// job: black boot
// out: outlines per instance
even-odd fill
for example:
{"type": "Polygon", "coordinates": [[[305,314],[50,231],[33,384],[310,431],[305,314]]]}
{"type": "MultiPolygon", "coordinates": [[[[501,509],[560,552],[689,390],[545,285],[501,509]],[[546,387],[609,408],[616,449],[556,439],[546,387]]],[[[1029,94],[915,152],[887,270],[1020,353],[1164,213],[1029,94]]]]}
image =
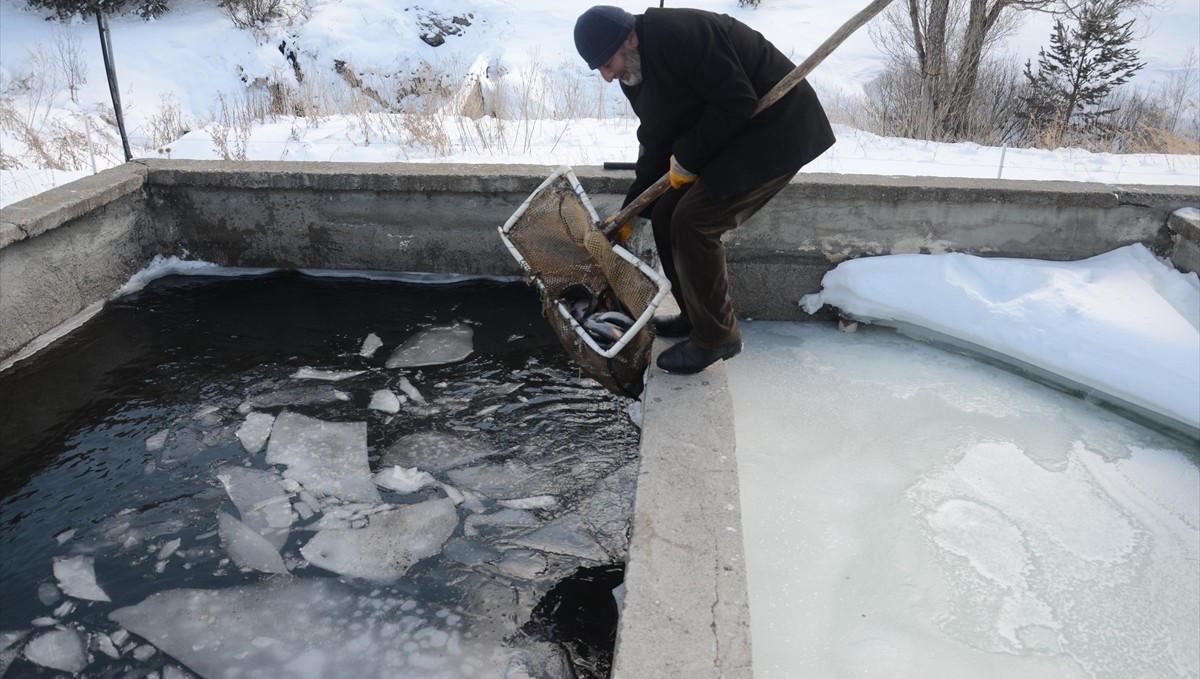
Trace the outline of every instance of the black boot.
{"type": "Polygon", "coordinates": [[[681,338],[689,336],[693,328],[692,323],[681,314],[663,317],[655,317],[651,319],[651,328],[656,336],[667,338],[681,338]]]}
{"type": "Polygon", "coordinates": [[[699,346],[689,339],[678,343],[663,351],[659,356],[657,362],[658,367],[668,373],[683,374],[691,374],[700,372],[718,360],[731,358],[740,352],[742,348],[742,342],[740,338],[728,344],[712,349],[706,349],[699,346]]]}

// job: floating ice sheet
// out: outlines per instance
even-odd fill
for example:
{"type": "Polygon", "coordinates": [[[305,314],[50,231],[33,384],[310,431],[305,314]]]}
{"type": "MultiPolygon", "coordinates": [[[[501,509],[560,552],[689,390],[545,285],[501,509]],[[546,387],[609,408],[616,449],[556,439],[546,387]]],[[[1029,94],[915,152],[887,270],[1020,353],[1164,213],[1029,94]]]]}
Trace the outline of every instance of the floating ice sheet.
{"type": "Polygon", "coordinates": [[[454,434],[436,431],[426,431],[409,434],[402,437],[388,447],[382,456],[381,463],[385,465],[405,467],[415,467],[435,474],[471,463],[477,460],[495,453],[494,449],[478,441],[454,434]]]}
{"type": "Polygon", "coordinates": [[[293,412],[284,412],[276,419],[268,445],[266,460],[268,464],[286,465],[285,477],[295,480],[311,492],[323,495],[330,495],[346,501],[377,502],[381,499],[372,479],[367,458],[366,422],[330,422],[307,417],[293,412]]]}
{"type": "Polygon", "coordinates": [[[49,668],[71,673],[81,672],[87,665],[87,660],[85,644],[79,633],[72,629],[56,629],[39,635],[26,645],[24,655],[31,662],[49,668]]]}
{"type": "Polygon", "coordinates": [[[276,548],[280,548],[286,543],[293,517],[289,496],[280,477],[272,471],[234,466],[226,466],[219,470],[217,476],[237,509],[243,523],[273,544],[276,548]]]}
{"type": "Polygon", "coordinates": [[[97,583],[94,567],[94,557],[83,555],[69,557],[55,558],[53,565],[53,571],[63,592],[70,596],[81,599],[106,602],[111,601],[109,597],[97,583]]]}
{"type": "Polygon", "coordinates": [[[245,420],[237,429],[235,433],[246,451],[250,453],[258,453],[267,442],[275,419],[274,415],[257,412],[252,412],[247,415],[245,420]]]}
{"type": "Polygon", "coordinates": [[[402,577],[417,561],[437,554],[458,525],[457,511],[453,502],[447,499],[437,499],[411,505],[401,505],[390,511],[371,516],[367,527],[356,529],[337,528],[318,531],[301,549],[301,554],[314,565],[339,574],[379,582],[390,582],[402,577]]]}
{"type": "Polygon", "coordinates": [[[270,542],[240,521],[225,512],[220,512],[218,518],[220,539],[229,556],[239,568],[269,573],[286,573],[287,569],[276,547],[270,542]]]}
{"type": "MultiPolygon", "coordinates": [[[[264,584],[213,590],[179,589],[156,593],[138,604],[114,611],[109,618],[143,637],[202,677],[251,677],[255,679],[325,679],[330,677],[430,679],[459,676],[514,677],[505,670],[524,657],[522,650],[505,648],[500,640],[469,635],[464,617],[437,614],[426,603],[381,592],[362,592],[331,579],[277,579],[264,584]]],[[[563,679],[569,674],[545,673],[545,665],[529,668],[533,676],[563,679]]]]}
{"type": "Polygon", "coordinates": [[[453,363],[463,360],[473,352],[473,329],[465,324],[458,323],[448,326],[436,326],[422,330],[398,347],[386,361],[386,368],[415,367],[453,363]]]}

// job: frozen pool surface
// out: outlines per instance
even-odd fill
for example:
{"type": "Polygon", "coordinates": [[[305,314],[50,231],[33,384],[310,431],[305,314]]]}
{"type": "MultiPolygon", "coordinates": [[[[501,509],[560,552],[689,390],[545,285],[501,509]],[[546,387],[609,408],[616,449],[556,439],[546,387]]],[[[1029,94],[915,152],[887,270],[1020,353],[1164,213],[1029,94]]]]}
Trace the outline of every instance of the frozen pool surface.
{"type": "Polygon", "coordinates": [[[746,350],[727,365],[735,414],[756,678],[991,677],[1126,679],[1133,677],[1195,677],[1200,675],[1200,486],[1196,442],[1159,435],[1110,411],[1000,369],[871,326],[849,335],[823,325],[758,322],[744,324],[746,350]]]}
{"type": "Polygon", "coordinates": [[[100,314],[35,357],[0,374],[3,451],[0,456],[0,675],[119,677],[333,677],[604,677],[613,651],[555,637],[556,627],[534,614],[543,598],[578,572],[618,574],[624,561],[637,465],[638,430],[625,412],[630,402],[579,376],[543,319],[535,291],[521,283],[475,280],[437,285],[313,277],[290,272],[244,278],[168,277],[111,304],[100,314]]]}

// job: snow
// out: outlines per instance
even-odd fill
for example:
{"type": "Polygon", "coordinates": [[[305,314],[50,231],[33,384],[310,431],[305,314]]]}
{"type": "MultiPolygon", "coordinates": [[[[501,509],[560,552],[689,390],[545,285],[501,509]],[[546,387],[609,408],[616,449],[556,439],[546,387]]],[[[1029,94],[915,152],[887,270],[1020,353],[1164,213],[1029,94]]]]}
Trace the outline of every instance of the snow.
{"type": "MultiPolygon", "coordinates": [[[[483,106],[508,109],[505,117],[475,119],[443,114],[414,121],[400,114],[276,117],[249,129],[243,141],[225,124],[226,144],[253,160],[386,162],[465,162],[591,165],[637,157],[636,123],[617,89],[586,68],[574,51],[571,35],[575,18],[593,2],[552,0],[440,0],[415,6],[371,0],[317,0],[285,4],[287,18],[256,31],[236,30],[217,8],[202,2],[177,2],[173,11],[150,23],[132,16],[110,18],[115,65],[135,158],[216,159],[222,126],[215,118],[220,109],[267,97],[265,83],[277,83],[330,98],[349,96],[346,82],[333,71],[336,59],[366,88],[400,92],[418,77],[446,84],[448,101],[461,103],[478,86],[483,106]],[[435,49],[419,39],[423,21],[437,19],[448,25],[457,16],[469,23],[435,49]],[[189,132],[179,139],[152,141],[172,111],[189,132]],[[422,123],[438,133],[422,140],[411,131],[422,123]],[[299,83],[287,55],[292,53],[305,79],[299,83]]],[[[838,125],[839,143],[805,171],[894,175],[1076,180],[1128,184],[1196,184],[1200,169],[1197,156],[1093,154],[1070,148],[1052,152],[884,138],[838,125]]],[[[0,69],[13,94],[21,94],[20,79],[59,46],[73,39],[86,66],[76,105],[61,76],[49,78],[49,92],[14,98],[18,113],[44,131],[62,122],[80,128],[79,116],[87,112],[93,129],[107,131],[108,140],[96,139],[98,169],[119,165],[123,157],[115,129],[96,113],[111,105],[94,22],[77,20],[65,26],[45,21],[21,0],[1,0],[0,5],[0,69]]],[[[772,0],[755,9],[724,0],[695,0],[687,5],[731,14],[762,32],[797,62],[859,9],[852,4],[832,8],[814,0],[772,0]]],[[[1200,27],[1200,7],[1187,0],[1165,0],[1135,19],[1146,35],[1137,45],[1147,65],[1132,82],[1148,88],[1180,74],[1200,27]]],[[[827,103],[857,92],[880,70],[885,56],[872,44],[869,27],[852,35],[809,78],[827,103]]],[[[71,169],[39,169],[44,163],[11,163],[0,172],[0,206],[89,174],[90,160],[81,160],[71,169]]],[[[1050,17],[1031,13],[998,50],[1023,63],[1049,42],[1050,17]]],[[[20,138],[5,136],[6,155],[24,148],[20,138]]]]}
{"type": "Polygon", "coordinates": [[[844,262],[823,277],[821,292],[806,296],[800,302],[811,314],[827,303],[853,318],[919,328],[999,354],[1132,405],[1160,414],[1200,431],[1200,280],[1195,273],[1183,274],[1154,256],[1144,245],[1136,244],[1075,263],[978,257],[959,253],[935,255],[898,255],[863,258],[844,262]]]}

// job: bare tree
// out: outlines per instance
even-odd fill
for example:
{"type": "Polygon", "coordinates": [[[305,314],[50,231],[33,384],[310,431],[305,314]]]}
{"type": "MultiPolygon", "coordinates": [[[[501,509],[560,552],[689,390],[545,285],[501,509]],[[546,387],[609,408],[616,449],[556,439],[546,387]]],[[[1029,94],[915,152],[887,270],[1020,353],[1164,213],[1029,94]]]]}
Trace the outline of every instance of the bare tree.
{"type": "MultiPolygon", "coordinates": [[[[1022,14],[1030,12],[1076,13],[1083,0],[906,0],[889,7],[879,27],[871,32],[875,42],[889,57],[891,68],[903,71],[902,64],[914,72],[920,83],[919,92],[912,114],[914,130],[912,136],[926,139],[957,140],[967,138],[973,111],[977,110],[980,82],[987,79],[988,54],[993,47],[1019,25],[1022,14]]],[[[1123,8],[1148,6],[1157,0],[1114,0],[1123,8]]]]}

